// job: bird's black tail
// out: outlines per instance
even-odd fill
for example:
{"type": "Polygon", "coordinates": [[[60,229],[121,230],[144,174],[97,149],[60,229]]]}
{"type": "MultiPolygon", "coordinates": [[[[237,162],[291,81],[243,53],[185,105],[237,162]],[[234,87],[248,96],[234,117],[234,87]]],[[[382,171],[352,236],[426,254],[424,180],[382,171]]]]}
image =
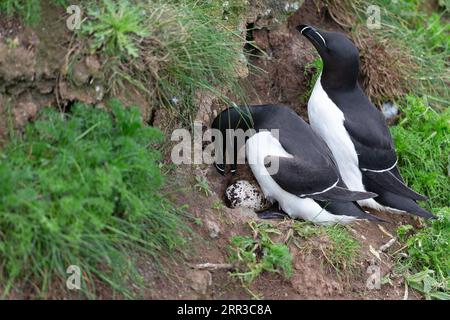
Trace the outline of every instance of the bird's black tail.
{"type": "Polygon", "coordinates": [[[426,198],[408,188],[403,182],[388,172],[390,174],[380,173],[375,173],[363,171],[363,181],[366,189],[378,194],[379,195],[373,199],[382,205],[407,212],[424,218],[434,218],[433,214],[424,209],[417,204],[415,200],[425,200],[426,198]],[[374,179],[376,176],[377,180],[374,179]]]}
{"type": "Polygon", "coordinates": [[[321,207],[325,209],[329,212],[337,216],[342,215],[351,216],[355,217],[359,219],[365,219],[370,221],[379,222],[384,222],[386,221],[370,214],[365,211],[355,202],[331,201],[332,202],[321,201],[317,201],[321,207]]]}
{"type": "Polygon", "coordinates": [[[414,199],[404,197],[390,192],[384,192],[374,199],[381,204],[389,207],[405,211],[412,214],[425,218],[435,218],[433,214],[424,209],[417,204],[414,199]]]}
{"type": "MultiPolygon", "coordinates": [[[[389,171],[380,172],[366,171],[362,171],[364,177],[371,182],[370,185],[377,185],[382,188],[382,189],[404,197],[423,201],[428,198],[420,194],[409,188],[403,181],[403,180],[398,178],[393,172],[389,171]]],[[[375,192],[369,188],[368,190],[375,192]]]]}

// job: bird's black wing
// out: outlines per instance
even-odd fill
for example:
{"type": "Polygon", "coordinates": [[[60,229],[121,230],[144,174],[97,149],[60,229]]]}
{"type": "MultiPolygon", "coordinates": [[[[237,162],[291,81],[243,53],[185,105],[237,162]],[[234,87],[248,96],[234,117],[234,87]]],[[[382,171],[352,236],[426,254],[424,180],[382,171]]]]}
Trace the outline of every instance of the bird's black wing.
{"type": "Polygon", "coordinates": [[[344,125],[351,138],[358,156],[359,166],[362,170],[366,169],[373,170],[384,170],[395,166],[397,158],[392,139],[388,128],[384,120],[378,110],[374,110],[375,112],[371,115],[366,115],[363,120],[363,115],[345,115],[344,125]]]}
{"type": "Polygon", "coordinates": [[[297,156],[291,157],[266,156],[265,163],[271,176],[282,189],[290,193],[301,197],[305,197],[325,201],[331,201],[335,200],[344,201],[355,201],[375,197],[376,194],[368,192],[357,192],[346,189],[337,185],[340,180],[339,175],[332,166],[321,166],[320,164],[314,163],[303,157],[297,156]]]}
{"type": "Polygon", "coordinates": [[[409,188],[404,182],[396,166],[397,162],[397,157],[393,141],[389,129],[382,113],[377,109],[371,103],[359,87],[353,91],[344,96],[332,92],[333,98],[344,113],[344,125],[351,138],[358,156],[359,166],[366,178],[374,181],[381,185],[383,189],[399,195],[417,200],[425,200],[426,198],[409,188]]]}

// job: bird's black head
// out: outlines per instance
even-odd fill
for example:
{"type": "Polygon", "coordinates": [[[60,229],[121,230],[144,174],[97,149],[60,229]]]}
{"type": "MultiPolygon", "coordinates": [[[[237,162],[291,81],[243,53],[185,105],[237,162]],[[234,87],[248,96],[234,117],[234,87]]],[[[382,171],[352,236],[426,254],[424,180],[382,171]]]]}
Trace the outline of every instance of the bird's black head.
{"type": "Polygon", "coordinates": [[[322,75],[322,84],[327,87],[332,88],[351,87],[356,85],[359,71],[359,53],[356,47],[352,41],[342,33],[334,32],[326,32],[307,25],[300,25],[296,27],[298,31],[310,41],[317,50],[323,61],[324,67],[322,75]]]}

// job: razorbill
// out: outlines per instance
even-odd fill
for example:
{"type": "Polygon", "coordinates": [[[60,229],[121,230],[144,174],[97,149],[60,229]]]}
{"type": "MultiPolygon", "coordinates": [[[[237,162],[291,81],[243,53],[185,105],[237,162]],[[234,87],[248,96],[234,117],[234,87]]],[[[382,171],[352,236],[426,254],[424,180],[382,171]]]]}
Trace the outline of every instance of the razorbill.
{"type": "MultiPolygon", "coordinates": [[[[246,157],[252,171],[259,184],[264,195],[269,201],[278,203],[279,207],[292,218],[300,218],[321,224],[338,223],[348,223],[357,219],[380,220],[362,210],[355,201],[370,198],[377,195],[369,192],[356,192],[348,190],[340,176],[333,157],[325,142],[317,135],[311,129],[294,111],[287,107],[278,105],[263,105],[259,106],[230,107],[219,114],[212,123],[212,128],[218,130],[223,138],[230,134],[230,129],[247,131],[254,129],[244,144],[246,157]],[[271,163],[278,163],[277,170],[269,171],[271,163]],[[273,135],[272,129],[278,129],[278,138],[273,135]]],[[[223,153],[226,160],[227,149],[236,153],[236,147],[229,143],[234,143],[233,139],[214,139],[217,154],[223,153]]],[[[277,217],[281,212],[274,207],[257,215],[263,218],[270,218],[277,217]]],[[[225,163],[215,163],[217,170],[223,175],[225,171],[225,163]]],[[[232,170],[236,171],[235,156],[231,157],[232,170]]]]}
{"type": "Polygon", "coordinates": [[[325,140],[332,152],[337,162],[341,176],[350,190],[365,191],[373,192],[379,194],[375,199],[359,200],[359,204],[379,210],[386,209],[395,212],[408,212],[422,217],[431,218],[432,214],[417,205],[416,200],[427,200],[425,196],[419,194],[407,187],[397,168],[397,157],[391,135],[383,115],[370,101],[358,84],[359,64],[359,53],[356,47],[344,34],[319,30],[307,25],[298,25],[297,30],[310,41],[317,50],[323,61],[323,70],[314,87],[308,103],[308,113],[310,124],[314,131],[325,140]]]}

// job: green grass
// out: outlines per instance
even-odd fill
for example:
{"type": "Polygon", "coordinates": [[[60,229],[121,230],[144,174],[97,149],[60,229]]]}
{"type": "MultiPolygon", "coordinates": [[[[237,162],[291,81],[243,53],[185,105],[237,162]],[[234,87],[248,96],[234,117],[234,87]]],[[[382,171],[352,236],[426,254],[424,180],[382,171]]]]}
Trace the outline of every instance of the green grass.
{"type": "Polygon", "coordinates": [[[248,223],[253,232],[254,237],[244,236],[236,236],[231,239],[231,244],[229,247],[231,262],[238,266],[238,271],[232,273],[231,275],[239,278],[245,286],[251,283],[264,271],[283,275],[286,279],[292,275],[292,258],[288,247],[283,243],[276,242],[271,238],[276,235],[280,235],[280,231],[275,227],[268,223],[258,223],[253,221],[248,223]]]}
{"type": "Polygon", "coordinates": [[[137,44],[141,38],[149,36],[149,32],[144,25],[145,16],[143,7],[139,4],[133,5],[128,1],[122,1],[103,0],[101,5],[94,4],[89,6],[87,14],[92,18],[82,26],[83,33],[88,34],[92,36],[91,46],[94,51],[101,50],[110,55],[122,55],[125,57],[136,58],[139,54],[137,44]]]}
{"type": "Polygon", "coordinates": [[[358,242],[345,226],[338,225],[322,226],[315,225],[309,222],[301,221],[295,221],[292,228],[294,232],[292,239],[297,247],[309,254],[314,252],[323,257],[325,264],[332,268],[338,275],[349,274],[355,270],[359,254],[360,246],[358,242]]]}
{"type": "Polygon", "coordinates": [[[184,243],[180,228],[180,215],[164,198],[159,191],[164,182],[159,165],[160,153],[153,147],[162,142],[162,134],[158,129],[143,125],[138,108],[125,109],[115,100],[108,105],[112,113],[81,104],[73,106],[70,114],[61,114],[52,109],[43,110],[39,120],[27,126],[22,136],[13,135],[11,140],[0,153],[0,290],[6,297],[12,288],[23,285],[34,290],[37,297],[45,297],[49,289],[65,291],[66,268],[71,265],[78,265],[83,273],[81,294],[95,298],[97,281],[126,297],[132,297],[130,282],[141,284],[134,260],[141,253],[157,262],[162,254],[170,252],[184,243]]]}
{"type": "Polygon", "coordinates": [[[429,226],[420,230],[416,233],[411,233],[412,227],[408,225],[400,227],[397,232],[400,238],[406,245],[407,258],[403,257],[399,259],[399,269],[403,273],[408,284],[415,289],[423,293],[427,299],[441,299],[450,300],[450,255],[449,251],[450,245],[450,207],[440,209],[437,213],[438,219],[430,223],[429,226]]]}
{"type": "Polygon", "coordinates": [[[237,269],[230,274],[240,280],[246,290],[255,298],[262,298],[259,294],[252,291],[248,286],[264,272],[280,274],[286,279],[290,278],[293,272],[292,257],[288,244],[293,243],[306,255],[316,254],[319,259],[339,276],[350,275],[356,270],[360,248],[358,241],[353,237],[346,227],[338,225],[328,226],[318,226],[308,222],[295,221],[288,229],[280,227],[282,223],[278,225],[262,222],[250,221],[248,225],[252,232],[252,236],[236,236],[231,238],[231,243],[229,247],[229,260],[237,269]]]}
{"type": "Polygon", "coordinates": [[[405,243],[406,258],[399,259],[399,268],[404,274],[409,285],[423,293],[426,298],[443,299],[450,299],[450,242],[450,210],[449,206],[450,192],[449,162],[450,146],[450,110],[446,109],[442,112],[437,112],[427,105],[426,100],[409,95],[406,99],[406,106],[402,108],[403,117],[399,124],[391,128],[399,158],[399,167],[404,178],[413,189],[428,196],[429,200],[421,204],[437,215],[439,219],[427,223],[427,226],[414,233],[412,227],[407,225],[399,228],[398,233],[401,241],[405,243]]]}
{"type": "MultiPolygon", "coordinates": [[[[35,25],[40,21],[41,9],[42,3],[45,1],[41,0],[2,0],[0,3],[0,12],[4,12],[6,15],[11,16],[15,14],[19,15],[25,22],[31,25],[35,25]]],[[[67,5],[67,0],[51,0],[50,3],[60,5],[67,5]]]]}
{"type": "MultiPolygon", "coordinates": [[[[87,11],[87,21],[83,24],[78,38],[87,44],[90,52],[108,56],[103,71],[108,82],[106,87],[115,95],[129,85],[146,94],[151,106],[155,108],[164,107],[171,111],[184,124],[190,124],[194,120],[198,106],[195,102],[195,95],[200,89],[212,92],[224,101],[231,102],[222,89],[229,89],[237,95],[242,95],[236,73],[236,65],[241,58],[240,53],[245,41],[239,34],[236,26],[228,24],[230,19],[224,19],[223,9],[219,10],[216,2],[183,0],[177,1],[141,1],[121,0],[117,1],[101,0],[87,11]]],[[[229,17],[235,11],[225,14],[229,17]]],[[[241,2],[236,0],[231,3],[241,2]]]]}
{"type": "Polygon", "coordinates": [[[321,58],[317,58],[312,61],[313,62],[308,63],[305,67],[304,75],[310,79],[308,82],[307,89],[299,98],[301,103],[302,103],[306,105],[310,97],[315,84],[323,69],[323,62],[321,58]]]}
{"type": "Polygon", "coordinates": [[[401,173],[408,185],[418,192],[427,196],[430,199],[422,204],[428,209],[432,210],[443,207],[449,206],[450,190],[449,164],[450,146],[450,110],[447,109],[442,112],[436,111],[428,105],[426,100],[410,95],[405,98],[404,106],[401,109],[403,116],[398,125],[391,127],[391,129],[399,160],[399,166],[401,173]]]}
{"type": "Polygon", "coordinates": [[[210,188],[208,181],[204,176],[197,176],[196,174],[195,179],[195,181],[194,188],[199,192],[203,194],[207,197],[211,196],[213,193],[210,188]]]}

